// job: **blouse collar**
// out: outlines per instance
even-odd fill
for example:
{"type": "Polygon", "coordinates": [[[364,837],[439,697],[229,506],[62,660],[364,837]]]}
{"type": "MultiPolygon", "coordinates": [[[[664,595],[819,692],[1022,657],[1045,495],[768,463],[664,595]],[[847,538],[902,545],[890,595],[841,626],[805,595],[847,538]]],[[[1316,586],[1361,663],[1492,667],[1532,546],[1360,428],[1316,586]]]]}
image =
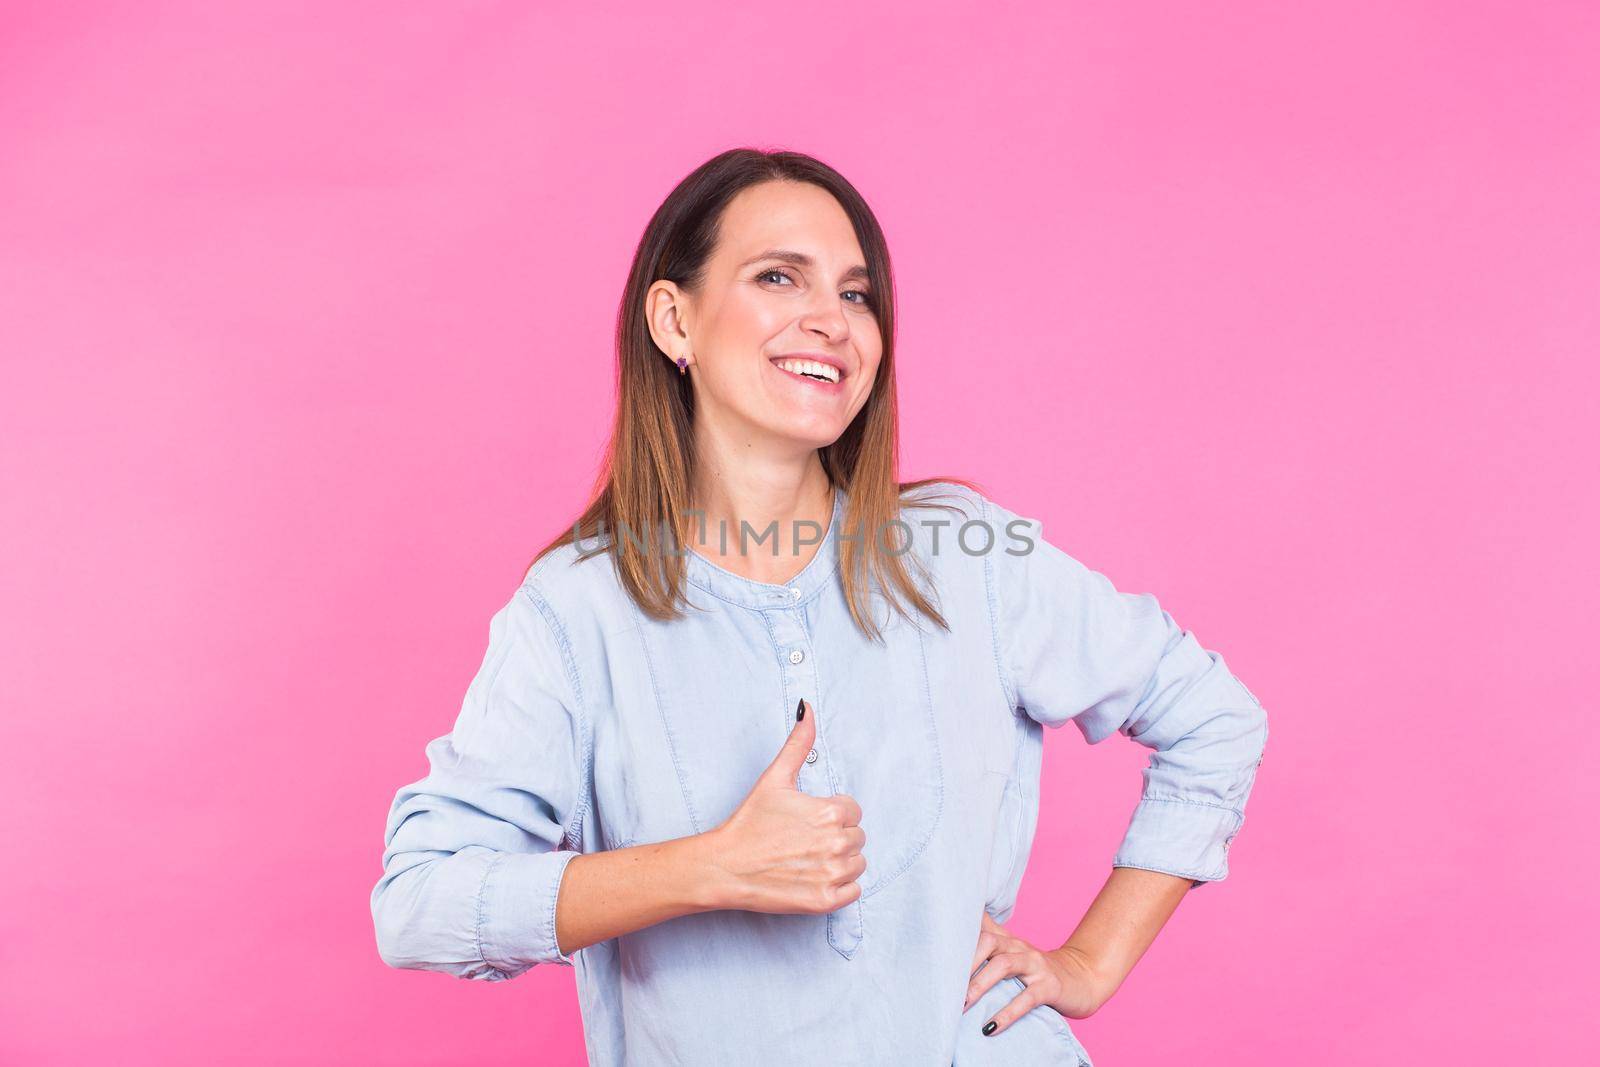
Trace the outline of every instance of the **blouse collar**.
{"type": "MultiPolygon", "coordinates": [[[[799,573],[783,584],[759,582],[733,573],[712,562],[693,549],[688,550],[685,570],[687,579],[696,586],[727,602],[750,608],[794,607],[808,602],[831,583],[838,566],[838,534],[843,521],[844,491],[836,487],[833,491],[833,508],[827,529],[812,558],[799,573]]],[[[746,544],[752,554],[770,550],[768,543],[756,544],[752,541],[746,544]]],[[[729,544],[737,544],[737,530],[729,530],[729,544]]],[[[779,558],[799,558],[780,554],[779,558]]]]}

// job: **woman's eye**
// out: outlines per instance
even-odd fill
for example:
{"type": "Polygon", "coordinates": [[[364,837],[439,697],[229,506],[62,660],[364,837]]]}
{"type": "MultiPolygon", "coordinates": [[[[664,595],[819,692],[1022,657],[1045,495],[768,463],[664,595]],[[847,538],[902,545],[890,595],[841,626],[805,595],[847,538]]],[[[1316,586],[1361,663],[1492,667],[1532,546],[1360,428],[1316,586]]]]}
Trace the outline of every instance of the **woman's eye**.
{"type": "MultiPolygon", "coordinates": [[[[777,268],[773,268],[762,272],[755,277],[757,281],[772,281],[776,283],[793,283],[793,279],[783,270],[777,268]]],[[[872,298],[870,292],[859,290],[848,290],[840,295],[849,298],[856,298],[849,301],[861,307],[872,308],[872,298]]]]}

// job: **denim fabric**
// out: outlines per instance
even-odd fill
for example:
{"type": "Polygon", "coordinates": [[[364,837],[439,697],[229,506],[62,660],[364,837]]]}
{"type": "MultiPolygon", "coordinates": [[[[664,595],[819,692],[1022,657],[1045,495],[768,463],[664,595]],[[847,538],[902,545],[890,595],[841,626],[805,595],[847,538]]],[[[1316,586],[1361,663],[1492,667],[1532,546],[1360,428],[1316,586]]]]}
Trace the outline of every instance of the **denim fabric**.
{"type": "Polygon", "coordinates": [[[428,776],[398,790],[387,820],[382,875],[370,897],[380,953],[387,964],[488,981],[510,980],[540,963],[575,967],[589,1060],[595,1064],[1085,1064],[1090,1060],[1062,1015],[1043,1005],[992,1038],[978,1035],[983,1023],[1023,988],[1013,977],[961,1011],[983,910],[1009,920],[1036,830],[1044,728],[1072,722],[1092,744],[1119,732],[1154,750],[1113,864],[1220,882],[1267,739],[1266,713],[1247,688],[1149,595],[1125,593],[1042,537],[1039,525],[958,484],[942,484],[962,513],[915,506],[902,515],[950,630],[894,614],[873,594],[883,641],[869,642],[850,620],[838,571],[844,494],[814,558],[784,586],[735,576],[696,553],[686,557],[690,613],[672,622],[651,621],[628,600],[605,555],[578,563],[571,544],[539,561],[491,621],[488,650],[450,733],[427,744],[428,776]],[[846,792],[861,804],[867,866],[859,900],[829,915],[780,915],[728,910],[684,916],[562,955],[555,940],[555,906],[564,868],[575,855],[708,832],[731,814],[788,737],[800,697],[817,712],[816,760],[802,765],[798,788],[817,797],[846,792]]]}

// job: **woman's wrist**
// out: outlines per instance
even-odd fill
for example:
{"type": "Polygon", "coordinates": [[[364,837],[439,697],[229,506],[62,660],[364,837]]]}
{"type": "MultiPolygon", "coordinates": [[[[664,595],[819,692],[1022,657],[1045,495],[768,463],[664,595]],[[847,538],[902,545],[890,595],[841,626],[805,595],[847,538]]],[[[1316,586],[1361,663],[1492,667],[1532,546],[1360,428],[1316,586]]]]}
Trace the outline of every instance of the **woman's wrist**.
{"type": "Polygon", "coordinates": [[[718,828],[680,839],[676,842],[682,849],[682,868],[685,878],[685,890],[688,901],[697,911],[736,910],[740,908],[742,899],[736,881],[729,870],[718,861],[721,839],[718,828]]]}
{"type": "Polygon", "coordinates": [[[1064,944],[1051,952],[1067,968],[1077,971],[1088,985],[1093,999],[1103,1006],[1119,989],[1193,884],[1192,879],[1138,868],[1114,867],[1086,914],[1064,944]]]}
{"type": "Polygon", "coordinates": [[[1110,1000],[1127,975],[1116,973],[1116,969],[1094,955],[1091,951],[1074,943],[1070,939],[1067,943],[1046,953],[1058,960],[1067,972],[1079,976],[1078,988],[1087,988],[1090,1013],[1097,1010],[1110,1000]]]}

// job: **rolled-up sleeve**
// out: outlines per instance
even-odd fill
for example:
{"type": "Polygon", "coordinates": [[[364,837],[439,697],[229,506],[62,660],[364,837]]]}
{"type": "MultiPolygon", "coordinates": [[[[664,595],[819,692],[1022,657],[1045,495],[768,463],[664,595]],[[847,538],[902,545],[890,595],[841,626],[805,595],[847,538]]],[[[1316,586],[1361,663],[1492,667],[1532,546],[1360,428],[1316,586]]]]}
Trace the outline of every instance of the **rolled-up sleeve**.
{"type": "Polygon", "coordinates": [[[565,868],[575,856],[588,781],[588,742],[579,683],[560,622],[530,578],[491,619],[488,649],[450,733],[427,744],[428,775],[397,792],[387,818],[382,874],[370,897],[380,957],[392,967],[440,971],[466,979],[504,981],[540,963],[572,964],[572,958],[560,952],[555,933],[556,900],[565,868]]]}
{"type": "Polygon", "coordinates": [[[1107,577],[1087,567],[1042,537],[1042,524],[985,499],[986,515],[995,535],[990,574],[1001,681],[1013,706],[1047,727],[1073,721],[1091,745],[1119,732],[1154,750],[1143,775],[1143,788],[1112,865],[1147,869],[1189,878],[1197,885],[1228,877],[1227,848],[1241,828],[1268,734],[1266,710],[1232,673],[1219,653],[1206,650],[1161,607],[1153,595],[1119,592],[1107,577]]]}

